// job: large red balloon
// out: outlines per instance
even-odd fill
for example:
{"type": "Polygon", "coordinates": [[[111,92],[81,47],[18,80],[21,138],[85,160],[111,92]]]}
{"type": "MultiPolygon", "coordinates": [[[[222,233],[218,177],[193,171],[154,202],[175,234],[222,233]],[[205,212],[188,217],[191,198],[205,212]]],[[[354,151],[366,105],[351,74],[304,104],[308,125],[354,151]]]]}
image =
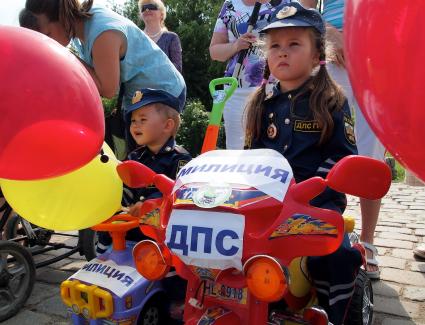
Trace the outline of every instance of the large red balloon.
{"type": "Polygon", "coordinates": [[[81,167],[93,159],[100,150],[104,136],[104,120],[102,106],[97,88],[88,72],[69,51],[48,37],[36,32],[18,27],[0,26],[0,178],[20,180],[30,180],[58,176],[81,167]]]}
{"type": "Polygon", "coordinates": [[[350,77],[356,97],[363,112],[370,125],[387,149],[403,164],[423,180],[425,180],[425,87],[424,83],[425,71],[425,20],[423,14],[425,10],[425,0],[402,1],[398,0],[348,0],[346,6],[344,31],[345,39],[345,48],[348,59],[348,68],[350,77]]]}

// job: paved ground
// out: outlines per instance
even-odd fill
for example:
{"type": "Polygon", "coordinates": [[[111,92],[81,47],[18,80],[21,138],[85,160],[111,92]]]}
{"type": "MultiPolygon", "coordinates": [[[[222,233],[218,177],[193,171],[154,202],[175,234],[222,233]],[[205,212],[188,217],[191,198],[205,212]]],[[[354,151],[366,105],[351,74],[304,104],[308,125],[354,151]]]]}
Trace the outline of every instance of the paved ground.
{"type": "MultiPolygon", "coordinates": [[[[413,257],[412,250],[417,245],[425,241],[425,187],[413,187],[402,184],[393,184],[390,192],[384,200],[380,218],[377,229],[375,243],[378,248],[381,267],[381,281],[374,282],[375,308],[375,325],[425,325],[425,261],[418,260],[413,257]]],[[[37,273],[37,281],[32,294],[25,307],[18,315],[3,323],[8,325],[69,324],[65,308],[59,297],[59,284],[79,268],[84,262],[79,256],[75,255],[53,265],[39,269],[37,273]]],[[[357,218],[359,214],[358,199],[349,197],[349,205],[346,214],[357,218]]],[[[360,227],[360,222],[356,225],[360,227]]]]}

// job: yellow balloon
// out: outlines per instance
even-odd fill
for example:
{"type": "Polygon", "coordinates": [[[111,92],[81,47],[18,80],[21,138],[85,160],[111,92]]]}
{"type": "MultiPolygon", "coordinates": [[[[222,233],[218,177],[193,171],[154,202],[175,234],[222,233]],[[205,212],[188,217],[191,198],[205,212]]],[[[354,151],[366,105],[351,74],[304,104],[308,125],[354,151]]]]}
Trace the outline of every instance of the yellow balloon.
{"type": "MultiPolygon", "coordinates": [[[[106,163],[101,161],[101,155],[96,156],[91,162],[77,170],[59,177],[33,181],[19,181],[0,179],[0,185],[6,199],[16,212],[32,223],[45,228],[55,230],[76,230],[90,227],[100,223],[113,215],[121,206],[121,200],[123,188],[122,182],[117,174],[116,167],[119,161],[115,157],[111,149],[104,143],[102,149],[108,158],[106,163]]],[[[31,163],[29,159],[29,169],[31,163]]]]}

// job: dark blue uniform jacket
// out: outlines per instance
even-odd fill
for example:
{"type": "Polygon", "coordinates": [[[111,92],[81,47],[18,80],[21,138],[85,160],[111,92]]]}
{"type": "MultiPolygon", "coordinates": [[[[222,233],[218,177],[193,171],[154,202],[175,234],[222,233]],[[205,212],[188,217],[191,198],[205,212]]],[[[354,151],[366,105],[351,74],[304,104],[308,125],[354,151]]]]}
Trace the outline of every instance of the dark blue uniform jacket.
{"type": "MultiPolygon", "coordinates": [[[[147,147],[140,147],[131,152],[128,156],[128,160],[133,160],[142,163],[154,171],[159,174],[164,174],[170,178],[175,179],[178,172],[186,163],[192,159],[190,155],[183,147],[176,145],[174,138],[170,138],[164,145],[157,154],[152,153],[147,147]]],[[[162,195],[156,187],[152,185],[147,188],[131,189],[133,197],[129,199],[129,204],[137,203],[137,201],[161,197],[162,195]]]]}
{"type": "MultiPolygon", "coordinates": [[[[293,170],[296,183],[315,176],[325,177],[334,164],[342,158],[348,155],[357,154],[357,149],[355,143],[353,122],[347,100],[341,110],[335,110],[332,115],[334,124],[333,134],[327,142],[319,146],[320,134],[321,129],[315,120],[309,107],[310,92],[300,96],[294,101],[295,96],[299,93],[300,89],[282,93],[278,85],[276,85],[265,101],[265,109],[262,120],[261,138],[252,142],[251,148],[269,148],[280,152],[288,161],[293,170]]],[[[346,208],[346,195],[328,189],[310,203],[315,206],[332,209],[341,212],[346,208]]]]}

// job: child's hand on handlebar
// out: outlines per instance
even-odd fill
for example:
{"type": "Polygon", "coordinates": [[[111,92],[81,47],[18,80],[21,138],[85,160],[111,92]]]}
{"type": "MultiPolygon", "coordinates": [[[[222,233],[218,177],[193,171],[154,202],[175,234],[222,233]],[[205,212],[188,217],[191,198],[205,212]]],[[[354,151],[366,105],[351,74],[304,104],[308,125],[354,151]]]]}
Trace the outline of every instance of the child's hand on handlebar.
{"type": "Polygon", "coordinates": [[[143,202],[140,201],[135,204],[129,207],[128,210],[128,214],[129,214],[136,217],[140,217],[141,209],[143,202]]]}

